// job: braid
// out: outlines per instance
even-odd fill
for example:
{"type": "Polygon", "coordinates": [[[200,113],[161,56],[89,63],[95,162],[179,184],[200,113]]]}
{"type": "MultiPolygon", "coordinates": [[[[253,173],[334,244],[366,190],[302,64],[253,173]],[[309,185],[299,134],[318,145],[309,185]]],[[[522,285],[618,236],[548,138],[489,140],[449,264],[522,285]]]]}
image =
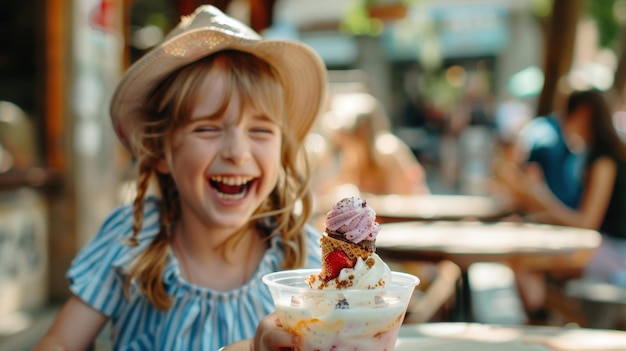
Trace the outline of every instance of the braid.
{"type": "Polygon", "coordinates": [[[162,194],[163,199],[162,206],[163,210],[161,218],[161,225],[168,228],[171,223],[180,217],[180,208],[178,192],[174,182],[170,175],[157,173],[157,181],[162,194]]]}
{"type": "Polygon", "coordinates": [[[128,239],[128,245],[133,246],[137,246],[138,244],[137,236],[141,230],[143,225],[143,214],[145,202],[145,197],[148,188],[151,175],[152,171],[149,171],[149,167],[145,165],[140,166],[140,171],[139,178],[137,184],[137,193],[134,200],[133,205],[133,216],[132,237],[128,239]]]}
{"type": "MultiPolygon", "coordinates": [[[[130,272],[126,278],[124,287],[125,295],[129,298],[130,284],[137,277],[139,287],[154,307],[164,310],[171,306],[171,298],[167,293],[163,284],[163,275],[167,262],[170,244],[169,235],[169,228],[172,222],[178,217],[178,199],[174,183],[170,176],[156,173],[158,183],[162,196],[159,232],[146,249],[132,262],[130,272]]],[[[130,245],[138,246],[137,236],[142,229],[145,198],[153,171],[154,160],[146,159],[141,165],[137,188],[137,194],[134,201],[133,224],[133,236],[129,240],[130,245]]]]}

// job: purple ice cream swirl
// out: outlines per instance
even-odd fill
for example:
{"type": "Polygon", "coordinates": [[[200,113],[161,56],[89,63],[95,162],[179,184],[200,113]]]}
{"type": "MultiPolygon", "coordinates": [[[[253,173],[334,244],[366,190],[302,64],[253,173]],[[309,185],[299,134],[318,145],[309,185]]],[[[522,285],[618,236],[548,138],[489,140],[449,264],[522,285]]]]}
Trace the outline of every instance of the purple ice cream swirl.
{"type": "Polygon", "coordinates": [[[331,210],[327,214],[325,224],[327,231],[332,233],[344,235],[345,240],[357,244],[364,240],[375,241],[381,226],[376,222],[376,214],[367,204],[364,200],[356,197],[350,197],[343,199],[332,206],[331,210]]]}

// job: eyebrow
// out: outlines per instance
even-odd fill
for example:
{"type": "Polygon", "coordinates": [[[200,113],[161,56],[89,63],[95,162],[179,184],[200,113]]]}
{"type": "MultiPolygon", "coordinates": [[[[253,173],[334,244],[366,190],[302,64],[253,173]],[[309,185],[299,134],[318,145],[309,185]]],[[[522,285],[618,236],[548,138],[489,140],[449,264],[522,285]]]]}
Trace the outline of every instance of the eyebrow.
{"type": "MultiPolygon", "coordinates": [[[[190,122],[203,121],[201,120],[212,121],[218,121],[224,118],[224,114],[214,113],[213,114],[194,116],[190,119],[190,122]]],[[[257,113],[253,115],[252,114],[251,119],[255,121],[266,122],[276,124],[279,122],[263,113],[257,113]]],[[[237,117],[237,121],[241,121],[241,115],[237,117]]]]}
{"type": "Polygon", "coordinates": [[[252,119],[266,122],[277,123],[274,119],[270,117],[265,114],[261,113],[260,113],[252,116],[252,119]]]}
{"type": "Polygon", "coordinates": [[[223,115],[217,114],[219,113],[216,113],[207,115],[192,116],[190,119],[190,121],[196,121],[207,120],[214,121],[223,118],[223,115]]]}

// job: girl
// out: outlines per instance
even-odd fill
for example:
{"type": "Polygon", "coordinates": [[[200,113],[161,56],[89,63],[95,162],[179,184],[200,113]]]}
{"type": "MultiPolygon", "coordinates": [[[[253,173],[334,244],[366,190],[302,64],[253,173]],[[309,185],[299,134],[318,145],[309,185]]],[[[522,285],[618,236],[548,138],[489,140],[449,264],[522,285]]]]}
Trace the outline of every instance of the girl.
{"type": "Polygon", "coordinates": [[[319,236],[306,224],[311,210],[311,195],[308,190],[309,175],[302,157],[302,139],[308,132],[319,110],[326,86],[326,71],[319,57],[304,45],[292,42],[263,40],[249,28],[225,15],[212,6],[202,6],[191,16],[183,19],[162,44],[131,66],[116,89],[111,105],[111,115],[117,134],[136,159],[139,171],[138,190],[133,205],[119,208],[106,220],[97,236],[79,253],[68,273],[73,294],[35,350],[82,350],[88,347],[108,320],[112,322],[112,342],[115,350],[246,350],[275,350],[298,345],[298,339],[280,328],[268,290],[260,281],[261,276],[272,271],[297,267],[320,267],[319,236]],[[160,198],[147,195],[151,178],[155,178],[160,198]]]}
{"type": "Polygon", "coordinates": [[[524,209],[530,212],[540,222],[595,229],[603,233],[603,243],[586,268],[586,275],[610,281],[626,273],[626,222],[624,215],[626,208],[626,147],[615,130],[610,109],[601,92],[594,90],[572,92],[567,101],[566,112],[563,121],[563,133],[569,148],[577,153],[585,155],[586,162],[582,194],[577,208],[573,209],[562,202],[551,192],[537,170],[532,173],[524,173],[515,168],[502,168],[500,174],[524,209]]]}

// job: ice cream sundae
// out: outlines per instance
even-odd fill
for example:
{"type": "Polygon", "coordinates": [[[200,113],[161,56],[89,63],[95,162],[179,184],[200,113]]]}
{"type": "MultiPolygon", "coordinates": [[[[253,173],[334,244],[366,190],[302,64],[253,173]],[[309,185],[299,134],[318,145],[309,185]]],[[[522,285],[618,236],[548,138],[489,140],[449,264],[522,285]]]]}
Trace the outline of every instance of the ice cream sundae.
{"type": "Polygon", "coordinates": [[[322,268],[315,270],[296,270],[277,272],[265,276],[263,280],[270,288],[280,321],[286,330],[302,337],[303,344],[299,351],[370,351],[393,350],[399,329],[414,288],[419,282],[418,278],[408,274],[390,271],[389,267],[375,252],[375,241],[380,229],[375,213],[362,199],[354,197],[344,199],[333,205],[325,220],[326,230],[320,241],[322,249],[322,268]]]}
{"type": "Polygon", "coordinates": [[[307,279],[310,288],[325,289],[372,289],[384,287],[387,280],[390,276],[390,269],[375,252],[375,243],[380,227],[376,220],[376,214],[362,199],[354,197],[344,199],[333,205],[326,217],[325,223],[326,229],[321,238],[322,258],[322,269],[320,273],[312,275],[307,279]]]}

